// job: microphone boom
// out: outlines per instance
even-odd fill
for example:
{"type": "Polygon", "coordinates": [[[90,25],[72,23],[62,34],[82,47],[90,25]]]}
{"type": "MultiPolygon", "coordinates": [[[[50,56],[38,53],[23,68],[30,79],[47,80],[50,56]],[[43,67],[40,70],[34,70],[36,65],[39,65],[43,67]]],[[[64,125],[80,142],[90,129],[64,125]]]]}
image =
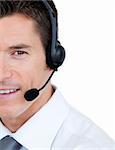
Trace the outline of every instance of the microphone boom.
{"type": "Polygon", "coordinates": [[[45,83],[40,89],[34,88],[27,91],[26,92],[24,95],[24,98],[28,101],[32,101],[36,98],[38,97],[36,96],[39,96],[40,91],[46,87],[44,86],[46,86],[53,75],[55,71],[55,69],[51,74],[48,79],[45,83]]]}

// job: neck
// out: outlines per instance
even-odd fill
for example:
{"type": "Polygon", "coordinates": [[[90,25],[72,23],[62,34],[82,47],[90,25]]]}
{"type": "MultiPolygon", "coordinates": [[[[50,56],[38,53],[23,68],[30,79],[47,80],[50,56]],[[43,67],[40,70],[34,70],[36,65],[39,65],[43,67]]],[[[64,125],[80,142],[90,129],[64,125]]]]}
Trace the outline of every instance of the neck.
{"type": "Polygon", "coordinates": [[[19,116],[15,118],[10,119],[6,118],[1,118],[1,121],[4,125],[5,126],[13,133],[15,132],[28,120],[36,113],[48,102],[52,95],[54,91],[53,87],[50,85],[52,84],[48,85],[47,89],[45,90],[44,90],[43,94],[41,94],[39,98],[27,109],[24,113],[19,116]]]}

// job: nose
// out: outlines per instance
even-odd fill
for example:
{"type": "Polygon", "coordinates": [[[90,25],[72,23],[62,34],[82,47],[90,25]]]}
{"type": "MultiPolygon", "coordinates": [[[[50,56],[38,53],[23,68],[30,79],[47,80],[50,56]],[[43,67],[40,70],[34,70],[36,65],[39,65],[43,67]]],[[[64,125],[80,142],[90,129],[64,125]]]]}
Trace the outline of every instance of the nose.
{"type": "Polygon", "coordinates": [[[0,82],[3,82],[7,80],[8,79],[10,79],[11,75],[11,71],[9,65],[8,60],[4,59],[0,57],[0,82]]]}

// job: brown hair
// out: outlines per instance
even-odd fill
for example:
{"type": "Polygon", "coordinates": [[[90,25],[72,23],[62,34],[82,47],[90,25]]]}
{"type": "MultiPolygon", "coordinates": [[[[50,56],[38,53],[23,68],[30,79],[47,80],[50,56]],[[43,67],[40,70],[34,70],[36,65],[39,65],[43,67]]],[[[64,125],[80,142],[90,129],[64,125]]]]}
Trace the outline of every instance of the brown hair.
{"type": "MultiPolygon", "coordinates": [[[[48,11],[41,0],[2,0],[2,1],[0,0],[0,18],[7,16],[12,15],[15,13],[21,14],[32,19],[35,22],[35,26],[39,34],[40,34],[41,40],[45,49],[47,49],[47,47],[49,43],[51,40],[51,29],[50,20],[49,16],[48,11]]],[[[47,0],[47,1],[50,5],[53,10],[56,17],[57,19],[57,11],[55,7],[54,2],[51,0],[47,0]]]]}

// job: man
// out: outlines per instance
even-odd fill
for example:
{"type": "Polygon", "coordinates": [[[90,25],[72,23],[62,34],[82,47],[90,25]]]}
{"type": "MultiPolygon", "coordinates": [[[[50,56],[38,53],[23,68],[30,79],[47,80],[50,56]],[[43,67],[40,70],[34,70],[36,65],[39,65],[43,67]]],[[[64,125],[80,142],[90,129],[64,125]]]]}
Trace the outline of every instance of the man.
{"type": "MultiPolygon", "coordinates": [[[[63,48],[57,40],[57,12],[53,1],[40,0],[36,1],[25,1],[19,0],[15,1],[11,0],[0,1],[0,119],[1,117],[0,126],[0,139],[1,141],[0,150],[10,150],[13,141],[18,142],[19,146],[29,150],[54,150],[52,149],[61,150],[72,150],[75,148],[78,150],[114,150],[114,142],[99,128],[88,119],[72,108],[66,102],[56,87],[52,86],[50,80],[53,74],[63,62],[65,57],[65,52],[63,48]]],[[[18,150],[16,147],[12,150],[18,150]]]]}

